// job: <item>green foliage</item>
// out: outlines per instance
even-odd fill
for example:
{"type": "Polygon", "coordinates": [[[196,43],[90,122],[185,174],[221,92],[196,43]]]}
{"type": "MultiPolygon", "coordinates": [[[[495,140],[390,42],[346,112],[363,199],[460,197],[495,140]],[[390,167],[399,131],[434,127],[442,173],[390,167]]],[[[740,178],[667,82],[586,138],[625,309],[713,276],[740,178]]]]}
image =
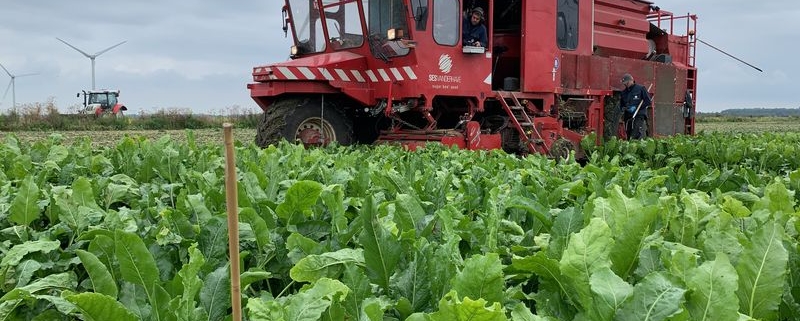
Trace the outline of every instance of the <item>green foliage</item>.
{"type": "Polygon", "coordinates": [[[450,291],[439,303],[439,310],[429,315],[414,315],[408,319],[415,320],[443,321],[447,320],[458,321],[497,321],[508,320],[504,310],[498,302],[493,303],[487,307],[488,302],[482,298],[475,300],[466,297],[462,300],[459,299],[459,295],[454,291],[450,291]]]}
{"type": "MultiPolygon", "coordinates": [[[[82,112],[65,114],[61,114],[51,98],[48,102],[25,104],[5,114],[0,114],[0,131],[99,131],[122,130],[171,130],[219,128],[226,122],[233,124],[238,128],[256,128],[262,117],[261,110],[244,110],[237,106],[231,106],[225,109],[221,113],[207,114],[195,114],[190,109],[182,108],[162,108],[148,112],[138,109],[131,108],[122,115],[105,114],[97,117],[93,112],[84,113],[82,112]]],[[[69,109],[78,109],[77,105],[69,109]]]]}
{"type": "Polygon", "coordinates": [[[307,287],[292,297],[268,301],[257,299],[250,300],[246,306],[251,312],[250,316],[253,321],[276,321],[283,320],[290,321],[319,320],[323,312],[335,302],[340,300],[347,295],[349,291],[348,287],[337,280],[332,280],[327,278],[323,278],[315,282],[312,287],[307,287]]]}
{"type": "Polygon", "coordinates": [[[736,308],[740,304],[736,295],[738,276],[726,255],[719,253],[714,261],[707,261],[692,271],[686,282],[690,291],[687,304],[692,320],[733,320],[738,318],[738,312],[736,308]]]}
{"type": "Polygon", "coordinates": [[[754,318],[766,320],[777,320],[777,314],[783,291],[787,269],[788,254],[782,243],[784,237],[782,228],[770,220],[756,229],[744,245],[744,251],[740,257],[736,268],[739,278],[739,287],[737,293],[740,303],[739,311],[754,318]]]}
{"type": "Polygon", "coordinates": [[[93,321],[106,320],[129,321],[134,321],[138,318],[125,308],[122,304],[118,302],[112,297],[99,293],[94,293],[88,292],[72,295],[67,297],[68,301],[74,304],[80,309],[84,316],[93,321]]]}
{"type": "Polygon", "coordinates": [[[633,294],[633,287],[618,276],[610,269],[605,268],[599,270],[591,275],[590,282],[594,304],[590,313],[596,320],[613,320],[615,312],[621,308],[623,303],[633,294]]]}
{"type": "Polygon", "coordinates": [[[503,302],[503,291],[505,287],[502,270],[502,266],[499,257],[496,253],[490,253],[485,256],[474,256],[465,260],[463,269],[453,279],[453,289],[458,293],[460,297],[477,299],[482,298],[490,303],[499,302],[503,302]]]}
{"type": "Polygon", "coordinates": [[[117,299],[118,290],[115,281],[105,265],[92,253],[82,250],[77,250],[76,252],[88,274],[92,283],[92,287],[95,292],[105,294],[113,299],[117,299]]]}
{"type": "Polygon", "coordinates": [[[599,218],[594,218],[586,227],[572,237],[559,262],[559,268],[576,296],[578,302],[583,310],[589,310],[594,305],[590,288],[590,277],[595,273],[603,269],[610,268],[611,264],[609,256],[613,242],[611,231],[607,224],[599,218]]]}
{"type": "Polygon", "coordinates": [[[314,282],[324,277],[333,278],[338,278],[347,264],[355,264],[364,265],[364,259],[363,250],[359,249],[342,249],[335,252],[328,252],[317,255],[315,254],[309,255],[299,260],[290,270],[290,277],[294,280],[300,282],[314,282]]]}
{"type": "Polygon", "coordinates": [[[685,299],[684,294],[687,291],[671,281],[668,277],[661,273],[653,273],[646,277],[634,287],[632,297],[617,310],[615,320],[626,321],[630,320],[647,321],[651,321],[666,320],[670,317],[676,315],[682,311],[685,299]]]}
{"type": "Polygon", "coordinates": [[[379,222],[372,197],[368,197],[364,200],[365,204],[361,211],[360,217],[362,221],[363,229],[359,239],[364,249],[364,258],[367,274],[374,283],[380,285],[385,292],[389,289],[389,283],[390,277],[394,274],[401,256],[401,252],[400,244],[379,222]]]}
{"type": "MultiPolygon", "coordinates": [[[[729,137],[710,135],[630,142],[613,141],[592,151],[589,163],[557,162],[536,156],[522,158],[497,151],[462,151],[434,145],[411,152],[391,146],[305,148],[284,143],[264,149],[236,144],[243,299],[248,320],[747,320],[793,320],[800,317],[800,256],[798,250],[800,173],[795,155],[798,136],[773,135],[729,137]]],[[[85,139],[67,145],[59,134],[28,144],[9,134],[0,147],[0,320],[224,320],[231,316],[223,148],[198,141],[128,137],[111,146],[95,148],[85,139]]]]}
{"type": "Polygon", "coordinates": [[[40,192],[39,188],[37,187],[33,176],[27,176],[27,179],[23,180],[17,192],[16,196],[11,203],[10,209],[10,215],[9,219],[13,222],[19,225],[28,225],[40,217],[41,213],[38,203],[40,192]]]}
{"type": "Polygon", "coordinates": [[[223,265],[207,275],[199,294],[200,299],[200,303],[203,307],[208,315],[208,320],[221,320],[226,315],[231,303],[231,299],[230,286],[231,282],[229,270],[229,266],[223,265]]]}

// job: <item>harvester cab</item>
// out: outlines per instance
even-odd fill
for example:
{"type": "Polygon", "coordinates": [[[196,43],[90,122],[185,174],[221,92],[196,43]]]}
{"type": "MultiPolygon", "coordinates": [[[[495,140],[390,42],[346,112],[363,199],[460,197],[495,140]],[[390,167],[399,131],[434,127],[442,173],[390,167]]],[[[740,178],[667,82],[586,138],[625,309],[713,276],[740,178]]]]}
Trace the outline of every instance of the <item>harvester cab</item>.
{"type": "Polygon", "coordinates": [[[646,109],[648,137],[694,133],[694,103],[688,100],[696,99],[695,35],[696,19],[694,15],[677,16],[644,0],[562,1],[516,0],[286,0],[283,5],[284,29],[294,39],[289,61],[254,67],[248,90],[265,113],[257,131],[256,143],[263,147],[282,139],[314,145],[336,141],[341,144],[382,142],[397,143],[413,148],[431,141],[472,149],[502,148],[508,152],[562,154],[578,148],[581,140],[591,133],[600,137],[617,135],[621,116],[617,105],[622,74],[631,73],[639,84],[652,88],[653,106],[646,109]],[[476,10],[481,13],[487,37],[485,46],[461,37],[476,10]]]}
{"type": "Polygon", "coordinates": [[[92,90],[88,91],[83,91],[77,94],[77,98],[83,96],[83,113],[94,113],[95,116],[111,115],[116,117],[124,115],[123,111],[127,111],[127,107],[120,103],[118,99],[120,92],[119,90],[92,90]]]}

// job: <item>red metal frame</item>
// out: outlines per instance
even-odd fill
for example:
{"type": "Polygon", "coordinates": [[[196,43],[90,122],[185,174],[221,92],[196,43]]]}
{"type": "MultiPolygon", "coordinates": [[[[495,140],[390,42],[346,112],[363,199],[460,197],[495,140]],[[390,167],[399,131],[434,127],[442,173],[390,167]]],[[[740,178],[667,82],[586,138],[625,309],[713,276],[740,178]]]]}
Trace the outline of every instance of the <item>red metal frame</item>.
{"type": "Polygon", "coordinates": [[[664,10],[660,10],[648,15],[647,19],[655,24],[660,30],[663,24],[669,24],[669,35],[675,35],[675,25],[685,20],[685,28],[681,34],[683,39],[686,43],[685,47],[686,65],[688,66],[686,78],[687,82],[687,89],[690,94],[693,101],[691,103],[690,116],[684,122],[684,134],[695,134],[695,121],[697,94],[697,79],[696,58],[697,38],[694,36],[697,32],[697,15],[687,13],[686,15],[676,16],[671,12],[664,10]]]}
{"type": "MultiPolygon", "coordinates": [[[[556,34],[558,3],[554,1],[522,0],[521,18],[522,29],[519,33],[495,31],[495,5],[508,4],[500,0],[477,0],[486,11],[489,46],[484,54],[464,54],[460,46],[437,45],[432,36],[434,14],[428,14],[427,30],[414,29],[412,6],[407,2],[408,29],[404,41],[396,44],[412,46],[409,54],[384,60],[374,57],[366,38],[360,47],[341,50],[327,46],[324,52],[298,57],[289,61],[253,68],[253,83],[248,84],[252,97],[265,110],[282,95],[311,94],[339,94],[355,103],[355,109],[372,108],[383,103],[386,107],[382,112],[385,117],[400,119],[395,106],[411,101],[418,103],[410,111],[420,113],[426,124],[423,130],[405,129],[401,122],[381,136],[381,141],[400,142],[410,146],[419,146],[421,141],[435,141],[472,149],[503,147],[500,133],[487,133],[474,118],[487,110],[487,104],[500,108],[528,144],[528,150],[546,154],[552,143],[559,139],[568,139],[577,145],[587,133],[594,132],[602,138],[605,102],[622,88],[619,79],[623,73],[632,73],[639,84],[654,86],[650,93],[661,99],[659,108],[674,108],[683,102],[683,91],[688,90],[696,101],[695,31],[697,17],[693,15],[675,16],[666,10],[654,10],[652,2],[637,0],[609,0],[579,1],[578,12],[577,48],[567,50],[558,48],[556,34]],[[559,116],[559,103],[570,98],[580,99],[589,102],[585,111],[586,125],[582,128],[566,128],[559,116]],[[434,103],[447,100],[453,111],[466,116],[467,124],[458,128],[438,128],[437,119],[430,113],[443,112],[434,103]],[[519,90],[509,94],[498,88],[498,77],[519,77],[519,90]],[[652,42],[658,52],[669,54],[673,60],[671,64],[644,59],[651,54],[652,42]],[[651,23],[661,30],[663,24],[669,24],[669,31],[650,42],[646,37],[651,31],[651,23]],[[667,77],[680,78],[675,83],[686,88],[660,88],[658,83],[667,77]],[[676,35],[674,27],[685,18],[687,31],[684,35],[676,35]],[[520,67],[492,70],[501,59],[520,67]],[[495,56],[495,45],[509,48],[502,56],[495,56]],[[452,106],[452,99],[459,99],[462,106],[452,106]],[[515,113],[522,106],[524,113],[515,113]]],[[[356,2],[362,18],[366,9],[361,0],[349,0],[323,5],[322,0],[312,0],[322,18],[327,7],[356,2]]],[[[684,128],[674,133],[694,134],[694,117],[685,118],[684,128]]],[[[650,115],[652,127],[658,115],[654,110],[650,115]]],[[[362,31],[369,33],[366,22],[362,19],[362,31]]],[[[322,31],[327,35],[327,23],[321,23],[322,31]]]]}

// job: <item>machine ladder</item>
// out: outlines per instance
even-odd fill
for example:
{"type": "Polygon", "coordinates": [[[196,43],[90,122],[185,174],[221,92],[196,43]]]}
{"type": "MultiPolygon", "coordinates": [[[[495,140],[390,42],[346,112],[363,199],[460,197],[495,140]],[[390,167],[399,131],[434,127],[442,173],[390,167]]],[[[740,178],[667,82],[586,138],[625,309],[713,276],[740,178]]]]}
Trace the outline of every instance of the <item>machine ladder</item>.
{"type": "Polygon", "coordinates": [[[536,127],[534,121],[534,117],[526,112],[526,108],[520,102],[513,92],[497,91],[496,96],[505,112],[509,115],[510,120],[513,127],[519,134],[522,142],[528,149],[532,153],[537,152],[547,155],[548,151],[540,132],[536,127]]]}

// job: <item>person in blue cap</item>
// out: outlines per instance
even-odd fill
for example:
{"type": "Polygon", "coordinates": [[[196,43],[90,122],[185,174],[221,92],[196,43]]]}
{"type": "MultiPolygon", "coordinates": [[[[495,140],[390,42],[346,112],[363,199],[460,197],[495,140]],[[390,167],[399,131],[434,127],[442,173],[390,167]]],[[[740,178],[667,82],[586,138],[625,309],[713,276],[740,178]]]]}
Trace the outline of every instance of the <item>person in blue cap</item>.
{"type": "Polygon", "coordinates": [[[483,9],[479,7],[475,7],[465,19],[462,25],[462,42],[463,46],[487,47],[488,43],[488,34],[485,25],[482,23],[484,19],[484,13],[483,9]]]}
{"type": "Polygon", "coordinates": [[[635,83],[634,79],[631,75],[626,73],[622,77],[621,82],[625,88],[621,93],[619,108],[623,111],[623,119],[625,124],[625,128],[628,139],[641,139],[647,137],[647,119],[651,106],[652,102],[647,89],[643,86],[635,83]]]}

